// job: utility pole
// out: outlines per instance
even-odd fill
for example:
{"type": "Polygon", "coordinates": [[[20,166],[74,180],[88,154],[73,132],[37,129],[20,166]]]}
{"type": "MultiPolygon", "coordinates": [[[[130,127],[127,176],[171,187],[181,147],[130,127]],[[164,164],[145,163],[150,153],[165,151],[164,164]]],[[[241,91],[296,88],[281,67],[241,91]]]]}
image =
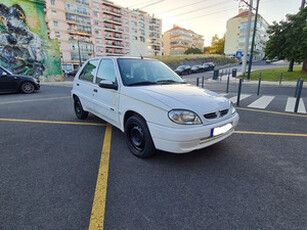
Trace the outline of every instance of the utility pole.
{"type": "Polygon", "coordinates": [[[247,59],[248,49],[250,34],[251,21],[252,11],[253,0],[250,0],[249,7],[248,20],[246,30],[245,38],[244,53],[242,64],[242,70],[243,78],[245,77],[246,69],[246,63],[247,59]]]}
{"type": "Polygon", "coordinates": [[[251,66],[252,66],[253,54],[254,48],[255,38],[257,26],[257,19],[258,15],[259,3],[260,0],[257,0],[256,10],[254,24],[253,37],[252,39],[251,50],[249,64],[248,73],[247,80],[250,80],[251,66]]]}
{"type": "Polygon", "coordinates": [[[80,67],[79,67],[80,69],[82,65],[81,58],[80,47],[79,42],[79,38],[77,41],[78,46],[79,60],[80,67]]]}

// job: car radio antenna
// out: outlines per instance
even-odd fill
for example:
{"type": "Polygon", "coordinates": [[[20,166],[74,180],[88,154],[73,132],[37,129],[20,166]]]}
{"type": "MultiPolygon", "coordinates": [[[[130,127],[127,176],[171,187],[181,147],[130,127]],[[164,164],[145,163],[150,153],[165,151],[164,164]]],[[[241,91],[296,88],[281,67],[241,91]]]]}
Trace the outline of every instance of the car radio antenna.
{"type": "Polygon", "coordinates": [[[137,51],[139,54],[142,60],[143,58],[143,57],[139,49],[135,44],[132,38],[131,42],[132,40],[132,43],[137,50],[137,51]]]}

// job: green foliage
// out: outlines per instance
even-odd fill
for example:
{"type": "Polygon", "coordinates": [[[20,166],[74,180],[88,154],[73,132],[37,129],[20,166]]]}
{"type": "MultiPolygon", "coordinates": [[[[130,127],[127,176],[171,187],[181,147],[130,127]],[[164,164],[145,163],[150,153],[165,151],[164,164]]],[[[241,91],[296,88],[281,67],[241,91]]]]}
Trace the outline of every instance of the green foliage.
{"type": "Polygon", "coordinates": [[[225,39],[225,35],[221,38],[220,39],[216,33],[215,36],[212,37],[210,50],[209,51],[210,54],[223,54],[224,56],[224,49],[225,39]]]}
{"type": "Polygon", "coordinates": [[[198,48],[189,48],[183,53],[186,54],[202,54],[203,52],[198,48]]]}
{"type": "Polygon", "coordinates": [[[287,15],[287,20],[278,23],[274,22],[268,29],[269,39],[266,45],[265,53],[267,57],[271,59],[277,57],[280,59],[286,59],[298,62],[301,62],[307,59],[307,23],[306,25],[307,17],[307,8],[305,8],[295,15],[287,15]]]}

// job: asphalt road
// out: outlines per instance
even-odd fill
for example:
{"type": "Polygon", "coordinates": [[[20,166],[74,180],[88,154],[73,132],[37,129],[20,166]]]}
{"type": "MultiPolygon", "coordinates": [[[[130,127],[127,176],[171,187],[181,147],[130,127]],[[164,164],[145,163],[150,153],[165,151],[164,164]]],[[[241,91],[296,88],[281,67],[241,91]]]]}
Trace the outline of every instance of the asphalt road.
{"type": "MultiPolygon", "coordinates": [[[[307,199],[306,201],[307,181],[306,137],[299,134],[306,134],[307,127],[306,116],[297,116],[291,113],[272,114],[267,110],[249,111],[239,108],[240,122],[236,133],[227,139],[208,148],[183,155],[178,155],[160,152],[150,159],[144,160],[137,158],[130,153],[126,146],[123,133],[113,127],[112,135],[104,224],[104,229],[159,229],[306,229],[307,199]],[[247,134],[241,131],[249,131],[254,134],[247,134]],[[284,133],[293,133],[285,137],[284,133]]],[[[69,87],[42,86],[41,91],[33,95],[11,94],[0,95],[0,229],[88,229],[95,190],[105,131],[105,122],[91,114],[86,121],[80,121],[74,116],[69,87]]]]}

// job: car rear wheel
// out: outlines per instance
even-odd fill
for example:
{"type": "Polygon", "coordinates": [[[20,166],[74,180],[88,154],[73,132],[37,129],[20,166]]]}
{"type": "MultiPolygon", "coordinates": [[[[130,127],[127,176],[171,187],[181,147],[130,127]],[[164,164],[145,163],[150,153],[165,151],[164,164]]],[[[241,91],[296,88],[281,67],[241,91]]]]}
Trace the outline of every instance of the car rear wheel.
{"type": "Polygon", "coordinates": [[[35,87],[33,83],[29,82],[24,82],[23,84],[22,82],[21,89],[22,93],[29,94],[33,93],[35,91],[35,87]]]}
{"type": "Polygon", "coordinates": [[[146,122],[142,117],[136,115],[132,115],[126,122],[125,127],[125,132],[127,144],[131,152],[136,156],[142,158],[147,158],[155,154],[155,148],[149,131],[146,122]]]}
{"type": "Polygon", "coordinates": [[[79,99],[75,99],[74,103],[74,107],[75,113],[78,119],[84,120],[85,119],[88,117],[88,112],[84,111],[80,101],[79,99]]]}

